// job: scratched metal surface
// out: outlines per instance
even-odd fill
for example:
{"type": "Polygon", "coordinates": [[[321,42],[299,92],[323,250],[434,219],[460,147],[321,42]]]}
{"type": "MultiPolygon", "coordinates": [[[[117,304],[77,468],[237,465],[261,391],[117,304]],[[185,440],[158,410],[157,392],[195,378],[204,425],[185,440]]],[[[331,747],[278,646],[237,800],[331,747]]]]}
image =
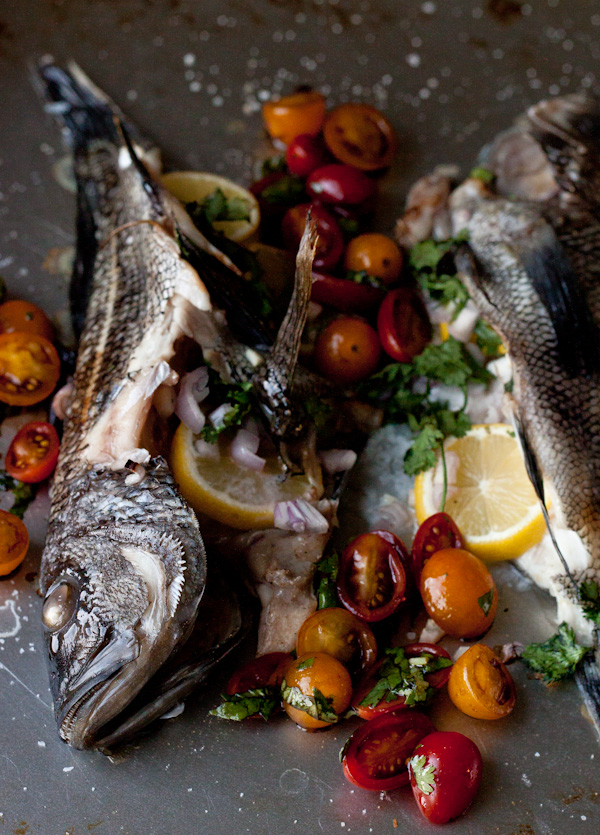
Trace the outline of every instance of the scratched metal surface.
{"type": "MultiPolygon", "coordinates": [[[[54,182],[50,169],[61,154],[58,132],[42,112],[28,79],[28,62],[43,53],[75,58],[163,148],[168,163],[211,169],[248,182],[260,132],[259,105],[262,98],[306,81],[322,88],[334,103],[350,98],[374,102],[388,113],[401,135],[401,158],[385,184],[380,226],[389,230],[410,181],[443,160],[467,167],[479,147],[536,98],[591,85],[600,71],[600,13],[590,0],[534,0],[529,4],[467,0],[346,0],[203,0],[199,3],[176,0],[25,0],[0,4],[0,193],[0,267],[13,295],[32,298],[54,313],[64,306],[65,286],[41,268],[47,250],[72,242],[74,200],[54,182]]],[[[336,756],[353,723],[320,735],[303,734],[283,719],[270,725],[232,726],[206,716],[230,670],[222,670],[210,687],[189,700],[182,717],[156,726],[153,733],[113,761],[97,754],[71,751],[58,740],[51,710],[39,625],[40,601],[34,588],[41,544],[39,534],[24,567],[15,577],[0,583],[0,748],[0,833],[55,835],[147,835],[209,833],[353,832],[358,835],[427,829],[406,790],[385,797],[352,789],[343,777],[336,756]]],[[[461,716],[446,702],[434,711],[440,728],[464,730],[478,742],[485,758],[485,780],[476,803],[465,818],[451,825],[451,832],[538,835],[597,832],[600,750],[582,713],[577,689],[569,684],[551,693],[516,669],[519,700],[513,715],[502,723],[479,723],[461,716]]],[[[552,604],[507,566],[497,570],[502,607],[489,642],[542,639],[551,632],[552,604]]]]}

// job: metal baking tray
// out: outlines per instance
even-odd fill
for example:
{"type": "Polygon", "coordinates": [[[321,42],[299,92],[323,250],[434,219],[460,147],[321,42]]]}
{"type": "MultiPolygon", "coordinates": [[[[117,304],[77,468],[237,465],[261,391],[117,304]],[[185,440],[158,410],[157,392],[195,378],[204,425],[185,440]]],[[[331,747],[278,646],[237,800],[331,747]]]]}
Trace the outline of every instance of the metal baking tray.
{"type": "MultiPolygon", "coordinates": [[[[0,267],[12,295],[30,298],[55,314],[65,307],[65,283],[42,268],[48,250],[73,243],[74,199],[53,179],[52,168],[63,153],[59,133],[43,112],[30,81],[30,62],[48,52],[60,60],[74,58],[162,148],[168,165],[217,171],[247,184],[260,151],[260,102],[270,94],[288,92],[298,83],[311,83],[327,93],[332,104],[350,99],[370,101],[387,112],[400,134],[400,157],[384,183],[378,227],[390,232],[411,181],[440,162],[452,162],[467,171],[479,148],[536,99],[594,85],[600,69],[600,13],[588,0],[301,0],[23,0],[0,5],[0,84],[2,108],[0,139],[0,267]]],[[[382,795],[353,788],[343,777],[336,754],[357,722],[318,734],[301,733],[291,722],[228,724],[207,715],[238,658],[229,660],[208,686],[189,698],[180,718],[155,724],[151,733],[113,758],[71,750],[59,741],[52,713],[40,629],[40,600],[35,590],[43,532],[38,531],[23,569],[0,585],[0,753],[0,833],[54,835],[190,835],[194,833],[354,833],[419,832],[428,828],[406,789],[382,795]]],[[[573,683],[549,690],[515,667],[519,703],[510,717],[502,722],[477,722],[461,715],[442,697],[433,714],[440,728],[463,730],[480,745],[486,766],[482,788],[470,812],[450,826],[452,832],[509,835],[546,835],[595,832],[600,811],[600,750],[573,683]]],[[[502,603],[489,642],[542,640],[553,630],[554,604],[508,564],[494,569],[502,603]]],[[[357,481],[345,501],[357,501],[357,481]]]]}

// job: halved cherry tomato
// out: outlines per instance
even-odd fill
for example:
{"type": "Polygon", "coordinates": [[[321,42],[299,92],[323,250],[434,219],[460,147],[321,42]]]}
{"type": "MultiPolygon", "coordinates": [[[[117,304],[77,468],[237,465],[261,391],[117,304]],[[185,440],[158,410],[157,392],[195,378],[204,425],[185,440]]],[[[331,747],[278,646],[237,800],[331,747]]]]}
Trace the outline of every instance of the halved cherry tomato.
{"type": "Polygon", "coordinates": [[[318,238],[316,252],[313,265],[316,270],[325,270],[330,269],[336,265],[343,251],[343,237],[337,221],[328,211],[318,204],[312,203],[303,203],[288,209],[283,218],[281,226],[283,239],[285,247],[292,252],[297,252],[305,227],[307,214],[309,210],[317,228],[318,238]]]}
{"type": "Polygon", "coordinates": [[[315,612],[304,621],[297,635],[296,650],[298,656],[318,651],[325,652],[340,661],[352,675],[359,673],[369,668],[375,663],[377,652],[376,640],[368,625],[345,609],[334,607],[329,607],[315,612]]]}
{"type": "Polygon", "coordinates": [[[29,545],[29,536],[25,523],[13,514],[0,509],[0,576],[6,576],[16,569],[24,559],[29,545]]]}
{"type": "Polygon", "coordinates": [[[337,659],[323,652],[311,652],[300,656],[287,667],[282,685],[283,706],[287,714],[299,725],[307,730],[317,730],[336,722],[338,717],[346,711],[351,701],[352,683],[349,673],[337,659]],[[327,713],[322,712],[326,705],[327,713]]]}
{"type": "Polygon", "coordinates": [[[311,293],[311,299],[320,304],[327,304],[343,312],[364,313],[375,308],[380,304],[385,292],[378,288],[345,279],[313,272],[313,281],[311,293]]]}
{"type": "Polygon", "coordinates": [[[379,621],[392,614],[405,599],[407,580],[402,543],[398,539],[399,546],[386,540],[377,533],[365,533],[356,538],[347,546],[342,555],[338,572],[337,587],[339,599],[345,607],[359,618],[370,622],[379,621]]]}
{"type": "Polygon", "coordinates": [[[474,644],[462,655],[453,666],[448,683],[448,693],[455,706],[464,713],[477,719],[495,720],[506,716],[513,710],[516,700],[516,689],[510,672],[491,648],[483,644],[474,644]]]}
{"type": "Polygon", "coordinates": [[[59,445],[59,439],[55,428],[50,423],[39,421],[33,421],[26,424],[19,430],[8,448],[5,461],[5,470],[14,478],[26,483],[37,483],[49,477],[54,470],[58,459],[59,445]]]}
{"type": "Polygon", "coordinates": [[[342,317],[331,322],[318,336],[314,348],[314,357],[317,368],[328,379],[343,385],[352,385],[369,376],[376,370],[381,353],[378,337],[373,328],[363,319],[351,317],[342,317]]]}
{"type": "Polygon", "coordinates": [[[492,576],[484,563],[468,551],[456,548],[450,548],[435,552],[426,562],[421,573],[420,588],[422,599],[428,614],[446,633],[456,638],[477,638],[486,632],[491,626],[494,620],[498,603],[498,592],[492,576]]]}
{"type": "Polygon", "coordinates": [[[382,346],[386,353],[397,362],[410,362],[416,356],[422,352],[431,339],[432,331],[426,308],[416,291],[409,287],[400,287],[387,294],[379,310],[377,321],[378,331],[382,346]]]}
{"type": "Polygon", "coordinates": [[[0,332],[7,333],[18,331],[39,335],[50,341],[54,340],[54,332],[51,322],[43,311],[33,303],[22,300],[10,300],[0,305],[0,332]]]}
{"type": "Polygon", "coordinates": [[[381,169],[390,165],[397,151],[397,135],[391,124],[383,114],[371,105],[360,103],[345,103],[332,110],[325,119],[323,131],[325,142],[334,156],[342,162],[363,170],[371,171],[381,169]]]}
{"type": "Polygon", "coordinates": [[[60,360],[54,345],[42,336],[20,332],[0,334],[0,401],[14,406],[29,406],[40,402],[52,393],[58,381],[60,373],[60,360]]]}
{"type": "Polygon", "coordinates": [[[354,732],[345,745],[341,754],[344,774],[349,781],[361,788],[378,791],[387,791],[408,784],[410,778],[407,767],[407,762],[420,740],[432,733],[435,729],[430,719],[426,716],[415,711],[392,711],[367,722],[354,732]]]}
{"type": "Polygon", "coordinates": [[[304,178],[308,176],[312,171],[324,165],[327,161],[328,157],[328,153],[321,137],[317,135],[305,134],[301,134],[293,139],[288,146],[285,156],[286,163],[290,173],[296,176],[304,178]]]}
{"type": "MultiPolygon", "coordinates": [[[[366,720],[370,720],[385,713],[406,707],[406,699],[403,695],[388,701],[383,697],[376,705],[362,705],[361,703],[373,689],[379,680],[379,671],[386,659],[382,658],[371,671],[367,672],[354,691],[351,704],[358,716],[366,720]]],[[[403,647],[407,658],[414,658],[426,654],[436,657],[448,659],[452,658],[445,649],[435,644],[421,643],[415,643],[403,647]]],[[[435,689],[441,689],[449,679],[451,667],[447,667],[428,674],[425,677],[430,686],[435,689]]]]}
{"type": "Polygon", "coordinates": [[[347,245],[344,262],[346,269],[358,272],[364,271],[369,275],[378,278],[386,285],[394,283],[400,275],[403,260],[401,251],[393,240],[387,236],[379,233],[365,233],[352,239],[347,245]]]}
{"type": "Polygon", "coordinates": [[[320,167],[312,172],[306,181],[306,189],[312,197],[325,203],[360,204],[370,201],[376,194],[377,186],[375,181],[362,172],[349,166],[334,163],[320,167]]]}
{"type": "Polygon", "coordinates": [[[409,762],[410,781],[414,798],[422,813],[430,822],[438,824],[446,823],[462,814],[474,800],[480,783],[482,770],[482,758],[478,747],[468,737],[456,732],[435,732],[424,738],[416,748],[409,762]]]}
{"type": "Polygon", "coordinates": [[[266,686],[278,686],[283,679],[287,667],[293,658],[289,653],[279,652],[273,652],[256,657],[245,664],[233,674],[228,683],[226,689],[227,696],[266,686]]]}
{"type": "Polygon", "coordinates": [[[464,548],[464,540],[457,526],[447,513],[437,513],[426,519],[420,526],[415,536],[411,551],[411,555],[414,577],[418,584],[424,563],[437,551],[449,548],[464,548]]]}
{"type": "Polygon", "coordinates": [[[296,137],[302,134],[315,134],[319,132],[323,123],[325,115],[325,97],[317,91],[309,90],[295,93],[273,101],[268,101],[263,104],[262,111],[263,120],[268,133],[274,139],[279,140],[287,145],[296,137]]]}

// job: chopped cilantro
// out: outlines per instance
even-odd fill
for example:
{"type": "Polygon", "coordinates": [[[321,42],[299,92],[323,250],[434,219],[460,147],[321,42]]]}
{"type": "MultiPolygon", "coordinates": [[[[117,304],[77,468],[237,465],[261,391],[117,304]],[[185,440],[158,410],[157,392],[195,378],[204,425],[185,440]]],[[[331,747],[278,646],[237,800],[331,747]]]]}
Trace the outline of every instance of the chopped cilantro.
{"type": "Polygon", "coordinates": [[[282,177],[264,188],[260,193],[260,198],[269,204],[294,205],[301,201],[305,193],[303,180],[288,174],[283,174],[282,177]]]}
{"type": "Polygon", "coordinates": [[[379,670],[379,678],[373,687],[360,703],[361,706],[374,707],[384,700],[388,702],[392,701],[399,697],[404,697],[406,706],[410,707],[419,702],[424,702],[429,699],[433,692],[425,676],[430,673],[451,666],[452,660],[424,653],[422,657],[424,663],[415,664],[416,659],[407,659],[403,648],[387,648],[385,652],[386,658],[379,670]]]}
{"type": "Polygon", "coordinates": [[[439,345],[429,344],[419,356],[415,357],[414,361],[415,371],[418,376],[424,376],[430,379],[437,380],[451,386],[457,386],[464,389],[469,381],[487,383],[492,379],[492,375],[481,365],[475,361],[464,345],[453,337],[450,337],[439,345]]]}
{"type": "Polygon", "coordinates": [[[242,198],[234,196],[226,197],[224,193],[221,189],[217,188],[202,201],[202,210],[206,218],[211,224],[217,221],[236,221],[249,220],[249,207],[247,202],[242,198]]]}
{"type": "Polygon", "coordinates": [[[585,617],[593,622],[600,627],[600,588],[597,582],[593,580],[589,580],[581,583],[579,588],[581,601],[585,617]]]}
{"type": "Polygon", "coordinates": [[[307,414],[311,419],[315,426],[317,434],[323,431],[333,411],[333,407],[330,403],[315,395],[308,395],[304,400],[304,408],[307,414]]]}
{"type": "Polygon", "coordinates": [[[409,768],[414,776],[417,787],[423,794],[428,795],[435,789],[435,770],[433,764],[426,764],[427,761],[425,755],[416,755],[411,758],[409,762],[409,768]]]}
{"type": "Polygon", "coordinates": [[[296,670],[300,671],[311,668],[314,664],[315,660],[314,656],[306,659],[302,662],[297,665],[296,670]]]}
{"type": "Polygon", "coordinates": [[[353,270],[346,270],[346,278],[354,283],[367,285],[379,289],[385,289],[385,284],[378,277],[371,275],[364,270],[357,271],[353,270]]]}
{"type": "Polygon", "coordinates": [[[344,236],[351,238],[357,236],[360,228],[358,220],[355,218],[338,215],[336,218],[339,226],[344,236]]]}
{"type": "Polygon", "coordinates": [[[334,551],[320,560],[316,563],[315,578],[315,589],[317,600],[317,609],[320,610],[325,608],[336,607],[338,604],[336,584],[339,562],[339,555],[334,551]]]}
{"type": "Polygon", "coordinates": [[[297,686],[289,687],[284,679],[281,686],[281,695],[284,702],[297,709],[304,711],[314,718],[323,721],[330,723],[335,723],[340,718],[332,708],[333,700],[325,697],[319,689],[313,687],[313,695],[306,695],[297,686]]]}
{"type": "Polygon", "coordinates": [[[261,168],[261,177],[265,177],[272,173],[285,172],[287,168],[285,160],[285,155],[274,155],[263,161],[261,168]]]}
{"type": "Polygon", "coordinates": [[[545,682],[549,684],[560,681],[572,675],[579,663],[588,652],[588,648],[576,643],[574,630],[564,622],[560,624],[556,634],[543,643],[532,643],[523,649],[522,658],[533,671],[545,682]]]}
{"type": "Polygon", "coordinates": [[[37,484],[27,484],[12,478],[6,471],[0,469],[0,490],[8,491],[12,491],[14,496],[14,502],[9,512],[22,520],[25,512],[35,497],[37,489],[37,484]]]}
{"type": "Polygon", "coordinates": [[[462,310],[469,298],[468,291],[455,273],[448,271],[455,269],[451,253],[456,245],[465,241],[467,237],[466,233],[461,233],[455,238],[442,241],[427,240],[415,245],[410,252],[409,262],[413,273],[422,290],[427,293],[434,300],[444,305],[452,304],[454,318],[462,310]]]}
{"type": "Polygon", "coordinates": [[[265,721],[269,719],[279,704],[279,693],[278,688],[267,686],[230,695],[221,695],[224,701],[216,708],[210,711],[210,715],[235,721],[242,721],[251,716],[260,715],[265,721]]]}
{"type": "Polygon", "coordinates": [[[493,601],[494,595],[494,590],[492,587],[489,591],[477,599],[478,604],[483,612],[485,617],[487,617],[491,609],[493,601]]]}
{"type": "Polygon", "coordinates": [[[482,166],[477,166],[470,171],[469,177],[474,179],[478,179],[486,185],[492,184],[495,179],[495,173],[491,170],[482,166]]]}
{"type": "Polygon", "coordinates": [[[230,404],[230,409],[225,413],[222,424],[216,427],[207,422],[200,433],[201,437],[209,443],[215,443],[220,433],[232,426],[240,425],[250,412],[252,403],[251,396],[252,383],[246,382],[241,384],[231,383],[225,383],[215,371],[209,367],[209,387],[210,395],[222,403],[230,404]]]}
{"type": "Polygon", "coordinates": [[[476,324],[474,331],[476,343],[488,359],[496,359],[503,355],[503,345],[502,341],[496,332],[485,322],[480,318],[476,324]]]}

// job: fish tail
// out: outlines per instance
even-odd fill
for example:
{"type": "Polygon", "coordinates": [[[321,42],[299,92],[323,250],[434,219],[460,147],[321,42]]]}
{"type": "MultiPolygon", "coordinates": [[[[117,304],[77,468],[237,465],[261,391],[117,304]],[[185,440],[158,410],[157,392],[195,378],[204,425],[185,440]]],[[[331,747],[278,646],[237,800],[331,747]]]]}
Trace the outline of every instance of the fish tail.
{"type": "Polygon", "coordinates": [[[599,738],[600,740],[600,676],[599,651],[597,647],[594,652],[586,655],[579,665],[575,673],[575,678],[599,738]]]}
{"type": "Polygon", "coordinates": [[[594,204],[599,204],[598,187],[600,183],[599,165],[600,155],[600,95],[575,95],[545,100],[530,108],[527,115],[532,127],[532,135],[542,146],[552,166],[560,186],[563,190],[577,195],[594,204]]]}

